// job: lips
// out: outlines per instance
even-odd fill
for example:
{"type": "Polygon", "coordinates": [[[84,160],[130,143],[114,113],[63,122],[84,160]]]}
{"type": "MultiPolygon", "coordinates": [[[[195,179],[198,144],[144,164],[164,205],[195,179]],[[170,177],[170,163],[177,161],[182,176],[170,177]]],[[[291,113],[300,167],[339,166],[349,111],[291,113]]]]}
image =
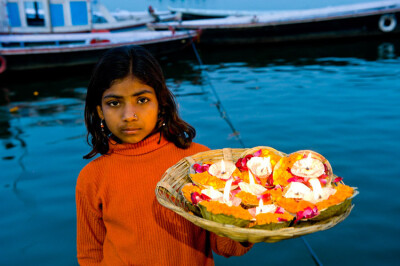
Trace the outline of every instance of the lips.
{"type": "Polygon", "coordinates": [[[128,127],[126,128],[122,128],[121,131],[123,134],[129,135],[133,135],[138,133],[141,129],[142,128],[136,127],[128,127]]]}

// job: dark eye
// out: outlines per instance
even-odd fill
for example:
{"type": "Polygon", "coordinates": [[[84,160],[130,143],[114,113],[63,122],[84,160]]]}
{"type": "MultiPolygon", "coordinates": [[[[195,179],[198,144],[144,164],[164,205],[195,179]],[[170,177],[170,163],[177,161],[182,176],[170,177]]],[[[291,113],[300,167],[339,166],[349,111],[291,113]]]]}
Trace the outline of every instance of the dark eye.
{"type": "Polygon", "coordinates": [[[141,104],[147,103],[149,100],[149,99],[145,97],[142,97],[138,99],[138,103],[141,104]]]}
{"type": "Polygon", "coordinates": [[[110,101],[106,103],[108,104],[106,105],[112,106],[110,107],[115,107],[119,105],[119,102],[117,101],[110,101]]]}

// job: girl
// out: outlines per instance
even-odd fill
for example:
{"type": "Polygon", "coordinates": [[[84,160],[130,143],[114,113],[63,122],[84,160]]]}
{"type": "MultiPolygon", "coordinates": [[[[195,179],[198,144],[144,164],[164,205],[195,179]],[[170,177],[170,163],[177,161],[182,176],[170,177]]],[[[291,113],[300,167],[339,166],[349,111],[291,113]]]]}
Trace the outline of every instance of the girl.
{"type": "Polygon", "coordinates": [[[173,95],[166,86],[161,68],[152,55],[143,48],[135,46],[115,48],[107,52],[97,64],[88,87],[85,110],[85,120],[92,149],[84,158],[91,158],[98,154],[102,154],[83,168],[78,178],[76,188],[77,224],[77,252],[78,260],[81,265],[214,265],[211,249],[222,256],[242,255],[251,248],[226,238],[220,237],[194,225],[180,216],[158,204],[155,195],[155,187],[164,172],[182,158],[209,149],[191,141],[195,136],[195,129],[179,117],[173,95]]]}

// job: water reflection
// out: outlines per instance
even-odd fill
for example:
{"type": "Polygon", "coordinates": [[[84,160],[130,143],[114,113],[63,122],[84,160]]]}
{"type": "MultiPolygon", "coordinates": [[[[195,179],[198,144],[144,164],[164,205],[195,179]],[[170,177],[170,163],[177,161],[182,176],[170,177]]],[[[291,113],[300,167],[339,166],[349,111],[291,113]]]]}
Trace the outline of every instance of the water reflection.
{"type": "Polygon", "coordinates": [[[378,59],[395,59],[397,56],[395,52],[395,47],[394,43],[390,42],[383,42],[385,43],[381,43],[378,47],[378,59]]]}
{"type": "MultiPolygon", "coordinates": [[[[356,58],[368,61],[374,61],[384,59],[392,59],[399,56],[396,52],[396,47],[400,47],[400,40],[396,39],[391,39],[387,40],[357,40],[338,41],[331,43],[326,42],[274,45],[267,45],[249,48],[243,47],[201,48],[200,52],[205,64],[219,65],[222,62],[244,62],[250,67],[256,67],[265,66],[270,64],[277,65],[287,64],[296,65],[300,65],[315,64],[315,60],[321,58],[356,58]]],[[[342,63],[339,60],[338,64],[342,63]]]]}

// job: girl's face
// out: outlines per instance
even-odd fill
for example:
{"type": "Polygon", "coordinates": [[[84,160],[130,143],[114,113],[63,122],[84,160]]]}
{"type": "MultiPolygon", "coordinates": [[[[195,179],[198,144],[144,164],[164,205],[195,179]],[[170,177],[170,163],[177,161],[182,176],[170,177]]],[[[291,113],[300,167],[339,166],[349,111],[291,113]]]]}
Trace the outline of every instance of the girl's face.
{"type": "Polygon", "coordinates": [[[123,79],[115,81],[110,88],[103,92],[101,106],[97,106],[97,111],[100,118],[105,120],[105,123],[112,134],[120,139],[124,143],[138,143],[152,133],[157,123],[158,115],[158,101],[154,89],[135,78],[129,76],[123,79]]]}

